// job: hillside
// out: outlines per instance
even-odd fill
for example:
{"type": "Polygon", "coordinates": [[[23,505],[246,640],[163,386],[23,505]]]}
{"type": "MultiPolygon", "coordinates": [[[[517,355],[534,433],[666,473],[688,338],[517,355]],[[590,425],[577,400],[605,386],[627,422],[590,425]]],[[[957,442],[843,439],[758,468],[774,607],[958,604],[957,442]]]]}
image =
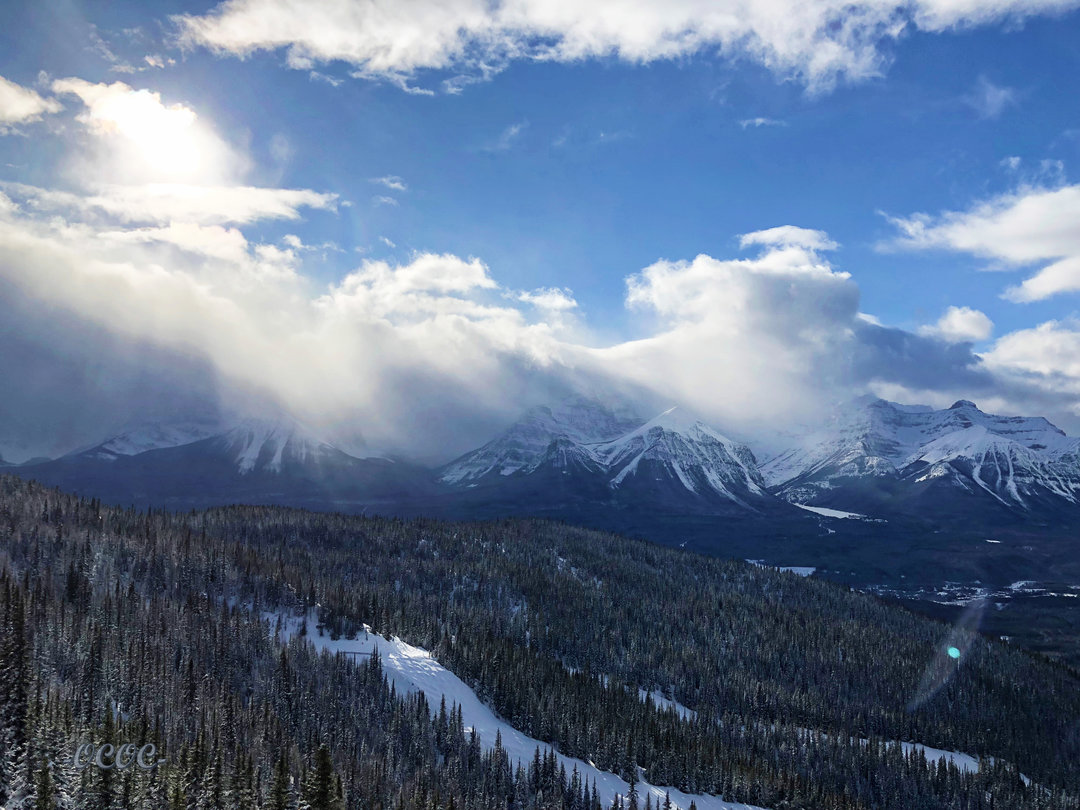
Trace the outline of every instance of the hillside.
{"type": "Polygon", "coordinates": [[[156,740],[166,761],[149,775],[53,769],[49,788],[69,796],[128,796],[123,807],[252,807],[275,791],[343,796],[347,807],[601,807],[580,773],[560,771],[560,757],[573,757],[625,780],[767,808],[1080,807],[1080,743],[1075,734],[1080,688],[1076,673],[978,636],[964,634],[964,658],[926,690],[954,630],[836,585],[547,522],[511,520],[485,523],[385,520],[264,507],[236,507],[186,514],[116,510],[4,476],[0,481],[0,556],[5,763],[2,783],[7,792],[41,790],[43,764],[80,738],[156,740]],[[546,745],[518,770],[500,743],[470,734],[454,705],[439,708],[416,693],[398,693],[380,658],[320,657],[304,635],[285,633],[289,618],[314,612],[327,638],[349,639],[369,628],[429,652],[513,729],[546,745]],[[904,741],[987,759],[979,773],[927,762],[888,741],[904,741]]]}

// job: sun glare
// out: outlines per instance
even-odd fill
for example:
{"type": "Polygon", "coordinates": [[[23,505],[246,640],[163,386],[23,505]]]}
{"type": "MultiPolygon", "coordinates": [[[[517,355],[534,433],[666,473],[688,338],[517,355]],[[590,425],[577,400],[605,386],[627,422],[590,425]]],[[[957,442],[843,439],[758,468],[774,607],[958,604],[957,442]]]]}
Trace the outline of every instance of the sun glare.
{"type": "Polygon", "coordinates": [[[132,156],[144,162],[150,171],[176,176],[189,176],[197,173],[203,165],[202,145],[195,112],[181,105],[163,106],[157,94],[146,90],[139,90],[102,99],[88,114],[91,125],[101,130],[114,133],[128,140],[133,152],[132,156]]]}
{"type": "Polygon", "coordinates": [[[228,147],[198,116],[194,110],[182,104],[164,104],[158,92],[133,88],[124,83],[96,84],[75,78],[57,79],[52,86],[56,93],[78,95],[87,108],[76,118],[102,140],[107,152],[108,170],[115,176],[126,177],[137,182],[192,182],[215,177],[228,163],[228,147]]]}

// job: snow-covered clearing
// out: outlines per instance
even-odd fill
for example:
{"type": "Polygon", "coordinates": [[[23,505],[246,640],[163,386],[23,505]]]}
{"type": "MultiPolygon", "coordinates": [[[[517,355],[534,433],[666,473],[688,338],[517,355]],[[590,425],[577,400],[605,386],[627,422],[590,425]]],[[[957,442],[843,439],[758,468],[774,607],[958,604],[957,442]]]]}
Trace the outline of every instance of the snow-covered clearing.
{"type": "Polygon", "coordinates": [[[648,697],[650,696],[655,706],[662,710],[673,708],[681,718],[690,720],[697,718],[697,712],[684,706],[676,701],[666,698],[660,690],[655,690],[648,692],[639,688],[639,696],[643,702],[648,697]]]}
{"type": "MultiPolygon", "coordinates": [[[[921,751],[930,765],[935,765],[942,757],[948,762],[953,764],[962,772],[978,773],[979,769],[979,762],[978,758],[967,754],[942,750],[925,746],[919,743],[901,742],[900,744],[905,754],[909,753],[913,749],[921,751]]],[[[1031,779],[1020,773],[1020,778],[1026,785],[1030,785],[1031,779]]]]}
{"type": "MultiPolygon", "coordinates": [[[[318,635],[316,613],[310,612],[305,619],[292,616],[282,617],[285,627],[280,637],[283,642],[300,629],[301,622],[306,621],[307,637],[317,650],[331,653],[359,653],[361,658],[377,649],[386,675],[400,692],[423,691],[430,707],[436,710],[441,700],[445,698],[448,709],[454,704],[460,706],[466,727],[476,730],[485,749],[494,747],[496,733],[501,733],[502,743],[512,764],[521,761],[527,768],[537,747],[543,751],[550,750],[551,746],[521,733],[499,717],[459,678],[436,661],[426,650],[408,644],[395,637],[388,641],[383,636],[369,632],[361,634],[355,640],[341,639],[333,640],[327,635],[318,635]]],[[[672,788],[653,786],[642,780],[637,787],[642,804],[647,793],[651,793],[655,803],[669,793],[673,804],[681,810],[686,810],[693,800],[700,810],[763,810],[752,806],[723,800],[715,796],[686,794],[672,788]]],[[[581,776],[594,782],[605,806],[609,805],[616,793],[625,796],[629,788],[625,781],[582,760],[556,753],[569,774],[575,766],[581,776]]],[[[275,626],[278,614],[265,614],[271,628],[275,626]]],[[[691,711],[670,701],[664,701],[681,711],[691,711]]]]}
{"type": "Polygon", "coordinates": [[[794,503],[797,507],[826,517],[855,519],[864,520],[871,520],[866,515],[833,509],[802,504],[794,503]]]}

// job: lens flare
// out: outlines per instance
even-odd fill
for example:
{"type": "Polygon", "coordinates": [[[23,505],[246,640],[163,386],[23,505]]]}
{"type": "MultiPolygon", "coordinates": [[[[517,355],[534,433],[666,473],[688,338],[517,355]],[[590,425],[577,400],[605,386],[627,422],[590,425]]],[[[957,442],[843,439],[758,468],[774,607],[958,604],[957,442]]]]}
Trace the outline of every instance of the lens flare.
{"type": "Polygon", "coordinates": [[[907,706],[909,712],[919,708],[930,700],[955,677],[963,660],[974,642],[978,637],[978,632],[987,604],[985,600],[979,600],[969,604],[950,630],[946,637],[939,643],[930,661],[925,669],[915,694],[907,706]]]}

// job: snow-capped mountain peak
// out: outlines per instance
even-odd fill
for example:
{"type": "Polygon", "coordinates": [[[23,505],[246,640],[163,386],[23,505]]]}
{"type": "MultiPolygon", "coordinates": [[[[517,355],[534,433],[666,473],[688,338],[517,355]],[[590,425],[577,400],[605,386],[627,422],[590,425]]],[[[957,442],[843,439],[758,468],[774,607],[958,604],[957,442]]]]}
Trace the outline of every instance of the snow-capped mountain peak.
{"type": "Polygon", "coordinates": [[[623,486],[629,478],[639,474],[643,462],[650,462],[667,474],[673,475],[688,491],[701,495],[718,495],[744,505],[744,494],[765,495],[765,486],[752,453],[748,448],[724,436],[684,409],[674,406],[623,436],[591,448],[614,474],[611,480],[613,487],[623,486]]]}
{"type": "Polygon", "coordinates": [[[217,446],[227,449],[237,467],[238,472],[245,474],[256,470],[280,473],[284,462],[291,461],[316,463],[325,456],[343,453],[312,429],[294,420],[284,417],[272,419],[249,418],[214,439],[217,446]]]}
{"type": "Polygon", "coordinates": [[[751,502],[769,498],[752,452],[747,447],[723,435],[681,407],[673,407],[646,421],[618,412],[595,400],[576,399],[558,406],[534,408],[497,439],[446,466],[440,480],[453,486],[497,486],[504,480],[520,480],[540,473],[579,477],[582,490],[610,493],[603,497],[629,498],[638,503],[658,500],[669,505],[690,499],[697,503],[713,502],[751,507],[751,502]]]}
{"type": "Polygon", "coordinates": [[[89,449],[76,452],[81,456],[107,461],[112,461],[120,457],[132,456],[148,451],[184,445],[211,437],[223,428],[218,422],[204,421],[181,421],[165,423],[149,423],[134,425],[125,429],[120,433],[89,449]]]}
{"type": "Polygon", "coordinates": [[[766,479],[782,497],[801,504],[840,498],[835,492],[862,480],[900,480],[927,486],[949,486],[977,494],[982,492],[1005,506],[1027,508],[1032,500],[1047,496],[1074,501],[1080,500],[1080,466],[1075,455],[1078,442],[1042,417],[999,416],[983,412],[970,400],[959,400],[947,409],[936,410],[923,406],[904,406],[878,399],[861,398],[838,411],[829,424],[804,434],[789,447],[767,459],[761,468],[766,479]]]}
{"type": "MultiPolygon", "coordinates": [[[[502,434],[478,449],[460,457],[443,468],[439,477],[445,484],[468,485],[493,476],[507,476],[536,469],[552,442],[564,440],[580,448],[614,438],[639,424],[641,420],[626,408],[612,408],[597,400],[576,396],[564,400],[554,406],[540,406],[532,408],[502,434]]],[[[576,454],[587,461],[591,457],[588,452],[576,454]]]]}

